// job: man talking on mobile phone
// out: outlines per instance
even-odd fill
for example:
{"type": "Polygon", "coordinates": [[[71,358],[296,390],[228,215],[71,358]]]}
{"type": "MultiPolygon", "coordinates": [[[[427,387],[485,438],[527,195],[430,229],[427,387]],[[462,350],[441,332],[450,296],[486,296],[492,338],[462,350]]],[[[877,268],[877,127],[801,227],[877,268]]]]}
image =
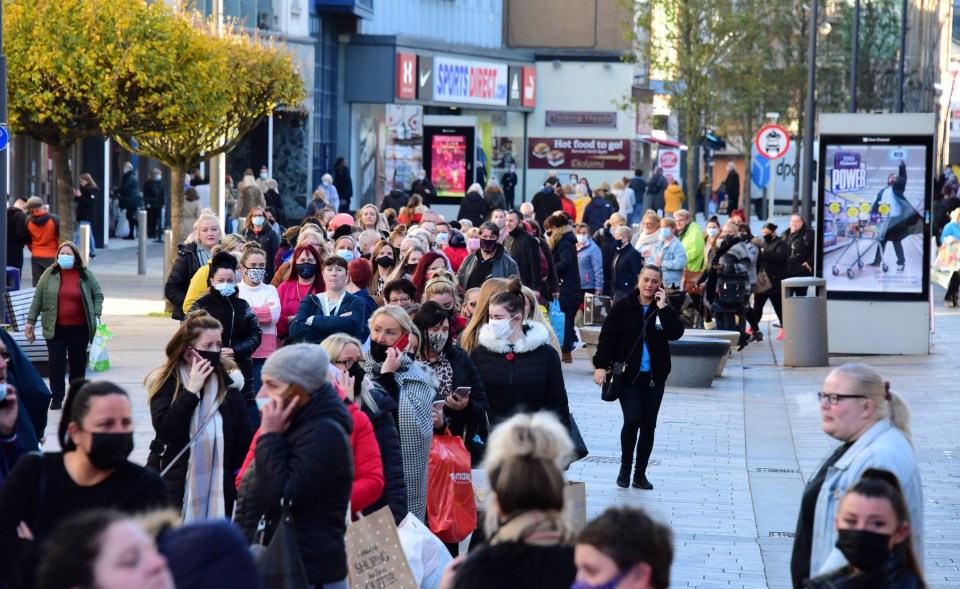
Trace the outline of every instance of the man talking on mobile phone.
{"type": "Polygon", "coordinates": [[[593,358],[595,369],[594,381],[602,387],[610,370],[621,372],[624,384],[619,400],[624,420],[621,432],[621,468],[616,482],[619,487],[626,488],[630,485],[630,469],[634,469],[633,487],[650,491],[654,487],[647,478],[646,472],[653,446],[657,417],[664,393],[665,382],[671,370],[669,340],[677,340],[683,335],[684,329],[678,314],[667,302],[667,296],[662,284],[662,270],[655,264],[645,264],[638,275],[638,287],[613,305],[601,329],[597,351],[593,358]],[[636,461],[634,466],[634,450],[636,450],[636,461]]]}

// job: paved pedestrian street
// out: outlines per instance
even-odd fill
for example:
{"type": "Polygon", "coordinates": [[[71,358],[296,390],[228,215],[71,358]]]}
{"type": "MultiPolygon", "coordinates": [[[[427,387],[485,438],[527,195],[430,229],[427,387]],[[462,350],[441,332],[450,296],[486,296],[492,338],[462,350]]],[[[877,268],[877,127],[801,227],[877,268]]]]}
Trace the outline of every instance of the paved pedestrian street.
{"type": "MultiPolygon", "coordinates": [[[[766,339],[732,355],[723,374],[710,389],[667,389],[660,414],[656,443],[648,476],[655,490],[619,489],[614,483],[619,466],[620,406],[601,402],[586,349],[575,352],[573,365],[563,365],[571,407],[590,450],[590,457],[570,467],[568,478],[586,482],[588,517],[594,517],[610,505],[640,505],[672,526],[676,551],[671,587],[789,588],[789,561],[800,496],[805,482],[836,443],[820,431],[817,396],[829,368],[792,369],[783,367],[783,342],[774,340],[776,329],[770,329],[772,314],[762,321],[766,339]]],[[[936,332],[931,356],[831,358],[831,365],[860,360],[875,366],[911,406],[913,438],[924,483],[925,509],[925,572],[932,588],[960,587],[960,435],[955,372],[960,342],[960,311],[942,308],[943,290],[935,287],[936,332]]],[[[151,244],[148,276],[136,276],[136,251],[125,242],[100,251],[93,267],[106,295],[105,320],[115,336],[110,345],[111,370],[91,376],[113,380],[131,392],[135,409],[136,447],[131,459],[143,464],[153,432],[142,382],[147,372],[164,361],[164,346],[178,324],[167,317],[149,317],[146,313],[162,309],[159,246],[151,244]]],[[[60,411],[50,413],[46,449],[56,449],[55,433],[60,411]]]]}

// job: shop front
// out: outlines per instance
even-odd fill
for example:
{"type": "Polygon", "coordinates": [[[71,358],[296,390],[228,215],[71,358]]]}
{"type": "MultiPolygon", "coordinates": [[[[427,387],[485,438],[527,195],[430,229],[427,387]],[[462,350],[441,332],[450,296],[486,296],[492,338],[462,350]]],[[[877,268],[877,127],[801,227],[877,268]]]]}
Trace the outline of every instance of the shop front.
{"type": "Polygon", "coordinates": [[[447,217],[454,218],[461,200],[473,182],[485,186],[489,180],[501,181],[513,167],[518,177],[514,203],[523,202],[527,115],[536,106],[536,70],[516,52],[487,50],[482,57],[478,48],[463,48],[462,52],[399,42],[394,37],[354,37],[347,47],[345,100],[350,105],[351,127],[350,151],[357,207],[370,203],[378,204],[392,189],[410,192],[422,168],[436,189],[428,197],[431,207],[447,217]]]}

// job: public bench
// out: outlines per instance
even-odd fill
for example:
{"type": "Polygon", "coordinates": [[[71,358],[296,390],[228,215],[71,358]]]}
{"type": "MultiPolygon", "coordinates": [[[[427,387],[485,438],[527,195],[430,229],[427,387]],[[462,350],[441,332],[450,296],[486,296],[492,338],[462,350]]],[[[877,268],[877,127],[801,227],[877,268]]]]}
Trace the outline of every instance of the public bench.
{"type": "Polygon", "coordinates": [[[3,299],[4,310],[9,323],[5,327],[13,339],[17,343],[40,374],[45,377],[49,377],[49,359],[47,346],[42,336],[42,327],[39,317],[35,326],[35,343],[29,343],[24,332],[28,314],[34,297],[35,288],[4,292],[3,299]]]}

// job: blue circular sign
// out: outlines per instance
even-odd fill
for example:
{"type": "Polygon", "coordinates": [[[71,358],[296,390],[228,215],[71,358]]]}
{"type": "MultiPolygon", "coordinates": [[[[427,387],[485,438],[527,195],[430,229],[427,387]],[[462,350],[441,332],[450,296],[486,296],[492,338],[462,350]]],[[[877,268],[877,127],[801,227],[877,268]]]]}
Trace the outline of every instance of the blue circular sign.
{"type": "Polygon", "coordinates": [[[3,151],[8,145],[10,140],[10,136],[9,132],[5,126],[0,126],[0,151],[3,151]]]}

